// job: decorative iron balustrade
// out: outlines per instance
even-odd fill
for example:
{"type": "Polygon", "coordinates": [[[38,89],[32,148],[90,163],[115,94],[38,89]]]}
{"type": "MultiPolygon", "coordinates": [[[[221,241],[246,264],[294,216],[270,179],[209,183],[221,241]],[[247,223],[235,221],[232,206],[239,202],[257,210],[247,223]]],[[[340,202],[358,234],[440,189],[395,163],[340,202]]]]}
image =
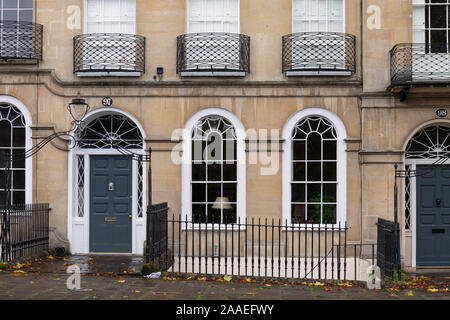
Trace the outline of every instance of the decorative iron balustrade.
{"type": "Polygon", "coordinates": [[[407,43],[403,43],[395,45],[390,52],[391,60],[391,83],[393,86],[398,85],[402,85],[415,83],[446,82],[450,82],[450,53],[448,45],[444,43],[427,44],[407,43]]]}
{"type": "Polygon", "coordinates": [[[144,36],[128,34],[82,34],[74,37],[73,41],[74,51],[74,72],[145,72],[145,54],[146,40],[144,36]]]}
{"type": "Polygon", "coordinates": [[[331,33],[327,32],[311,33],[298,33],[286,35],[282,37],[282,73],[294,71],[317,72],[325,71],[354,73],[356,70],[356,37],[352,35],[343,33],[331,33]]]}
{"type": "Polygon", "coordinates": [[[186,72],[209,72],[213,71],[222,72],[241,72],[250,73],[250,37],[242,34],[220,33],[196,33],[194,34],[188,34],[177,36],[177,73],[186,72]]]}
{"type": "Polygon", "coordinates": [[[0,60],[32,60],[37,62],[42,60],[43,34],[43,26],[39,24],[29,22],[9,21],[0,21],[0,60]]]}

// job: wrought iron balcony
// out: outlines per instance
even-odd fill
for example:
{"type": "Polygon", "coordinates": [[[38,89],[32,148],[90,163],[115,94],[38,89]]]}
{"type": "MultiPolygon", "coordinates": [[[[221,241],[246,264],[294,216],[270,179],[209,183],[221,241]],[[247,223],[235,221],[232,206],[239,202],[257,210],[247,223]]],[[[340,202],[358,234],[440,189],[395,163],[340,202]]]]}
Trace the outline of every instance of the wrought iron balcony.
{"type": "Polygon", "coordinates": [[[348,76],[355,72],[356,68],[356,37],[352,35],[343,33],[321,33],[298,33],[286,35],[282,37],[282,70],[287,76],[304,75],[344,75],[348,76]]]}
{"type": "Polygon", "coordinates": [[[436,83],[450,83],[450,52],[447,44],[429,44],[403,43],[393,47],[390,53],[391,59],[391,86],[402,85],[436,83]]]}
{"type": "Polygon", "coordinates": [[[34,62],[42,61],[43,25],[29,22],[7,21],[0,21],[0,60],[28,60],[34,62]]]}
{"type": "Polygon", "coordinates": [[[245,74],[250,72],[250,37],[242,34],[220,33],[194,33],[190,34],[181,35],[177,37],[177,72],[184,76],[245,76],[245,74]]]}
{"type": "Polygon", "coordinates": [[[113,75],[134,76],[138,76],[145,71],[145,37],[137,35],[127,34],[82,34],[74,37],[73,41],[74,51],[74,72],[81,76],[113,75]]]}

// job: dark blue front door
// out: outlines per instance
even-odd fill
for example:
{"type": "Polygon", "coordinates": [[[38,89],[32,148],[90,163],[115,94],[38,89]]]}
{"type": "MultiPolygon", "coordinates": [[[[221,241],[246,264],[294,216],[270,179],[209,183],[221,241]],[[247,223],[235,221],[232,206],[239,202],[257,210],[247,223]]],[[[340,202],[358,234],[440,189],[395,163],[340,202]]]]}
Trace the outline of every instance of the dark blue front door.
{"type": "Polygon", "coordinates": [[[416,261],[418,266],[450,266],[450,166],[417,166],[417,220],[416,261]]]}
{"type": "Polygon", "coordinates": [[[131,253],[132,223],[131,217],[132,213],[132,158],[125,156],[91,156],[90,161],[90,252],[97,252],[124,253],[131,253]]]}

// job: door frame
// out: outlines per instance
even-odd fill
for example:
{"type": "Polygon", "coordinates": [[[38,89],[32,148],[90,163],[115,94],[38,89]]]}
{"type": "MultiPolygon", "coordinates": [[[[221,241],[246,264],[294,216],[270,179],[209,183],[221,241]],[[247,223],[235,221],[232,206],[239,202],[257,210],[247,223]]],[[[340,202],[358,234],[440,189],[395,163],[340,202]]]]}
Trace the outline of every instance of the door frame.
{"type": "MultiPolygon", "coordinates": [[[[90,192],[90,155],[123,155],[120,151],[113,149],[86,149],[74,148],[69,151],[68,164],[68,179],[67,190],[68,194],[67,209],[67,231],[71,254],[89,254],[90,250],[89,246],[90,240],[89,233],[90,227],[89,223],[90,219],[89,209],[90,210],[89,196],[90,192]],[[77,163],[77,156],[84,156],[84,213],[83,217],[78,217],[77,176],[78,172],[77,163]]],[[[138,193],[138,162],[132,160],[132,255],[144,255],[144,243],[146,239],[146,233],[147,183],[147,162],[142,162],[143,177],[142,190],[142,217],[138,217],[137,209],[138,193]]],[[[87,114],[84,119],[85,123],[88,123],[96,118],[104,115],[113,114],[124,116],[134,123],[140,131],[143,139],[143,149],[129,149],[132,153],[137,154],[146,155],[146,134],[140,122],[132,115],[128,112],[114,107],[96,109],[87,114]]]]}
{"type": "MultiPolygon", "coordinates": [[[[412,237],[411,250],[412,250],[411,254],[411,264],[413,268],[417,267],[417,211],[417,181],[416,177],[411,177],[410,180],[410,230],[405,232],[403,239],[405,240],[406,232],[410,232],[412,237]]],[[[405,161],[405,165],[409,165],[411,171],[415,171],[417,168],[417,166],[428,165],[432,165],[439,159],[409,159],[405,161]]],[[[402,224],[405,225],[405,218],[403,214],[403,220],[402,224]]],[[[403,209],[404,207],[404,200],[403,202],[403,209]]],[[[450,166],[450,162],[448,165],[450,166]]]]}

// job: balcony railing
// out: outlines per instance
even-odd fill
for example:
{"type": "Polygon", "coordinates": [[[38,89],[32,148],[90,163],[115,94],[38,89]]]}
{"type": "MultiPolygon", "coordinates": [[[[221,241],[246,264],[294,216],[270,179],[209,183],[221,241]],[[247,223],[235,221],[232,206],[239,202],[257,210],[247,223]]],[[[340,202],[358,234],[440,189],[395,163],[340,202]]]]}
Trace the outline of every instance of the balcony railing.
{"type": "Polygon", "coordinates": [[[350,75],[356,71],[356,37],[352,35],[343,33],[321,33],[298,33],[286,35],[282,37],[282,71],[288,75],[350,75]]]}
{"type": "Polygon", "coordinates": [[[0,21],[0,60],[28,60],[37,62],[42,60],[43,26],[42,25],[29,22],[7,21],[0,21]]]}
{"type": "Polygon", "coordinates": [[[447,44],[429,44],[403,43],[393,47],[390,53],[391,59],[391,83],[393,86],[398,85],[409,85],[409,84],[450,82],[450,54],[447,44]]]}
{"type": "Polygon", "coordinates": [[[73,41],[74,51],[74,72],[81,74],[98,73],[103,74],[107,73],[134,74],[140,74],[145,72],[145,37],[137,35],[127,34],[82,34],[74,37],[73,41]]]}
{"type": "Polygon", "coordinates": [[[223,76],[245,76],[245,74],[250,72],[250,37],[241,34],[219,33],[197,33],[193,34],[188,34],[177,36],[177,72],[184,76],[200,76],[204,75],[223,76]]]}

